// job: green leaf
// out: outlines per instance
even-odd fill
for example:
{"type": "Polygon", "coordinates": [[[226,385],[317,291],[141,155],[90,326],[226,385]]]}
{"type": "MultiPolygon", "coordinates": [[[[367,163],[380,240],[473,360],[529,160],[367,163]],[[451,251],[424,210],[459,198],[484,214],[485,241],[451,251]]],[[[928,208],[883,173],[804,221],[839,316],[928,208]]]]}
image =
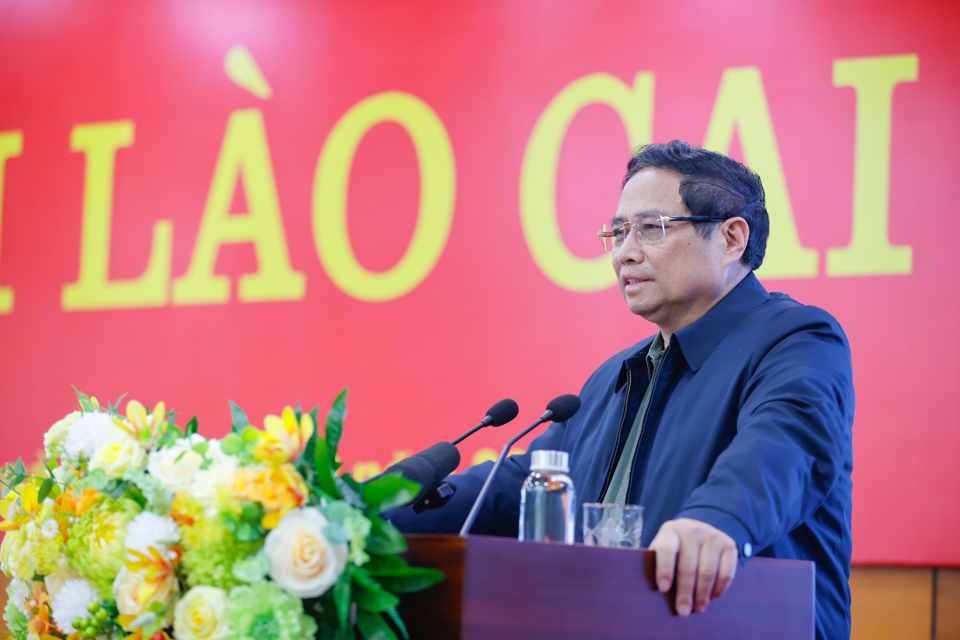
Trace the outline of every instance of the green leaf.
{"type": "Polygon", "coordinates": [[[354,599],[361,610],[373,612],[382,612],[395,607],[399,604],[399,599],[394,595],[386,590],[360,566],[354,572],[354,580],[355,584],[354,599]]]}
{"type": "Polygon", "coordinates": [[[26,470],[22,458],[18,458],[16,462],[13,467],[13,472],[17,475],[22,476],[26,476],[26,470]]]}
{"type": "Polygon", "coordinates": [[[119,411],[118,411],[120,403],[127,394],[126,392],[119,397],[113,405],[108,404],[108,412],[115,415],[119,415],[119,411]]]}
{"type": "Polygon", "coordinates": [[[381,576],[377,578],[383,588],[393,593],[409,593],[423,590],[429,588],[445,579],[444,573],[436,569],[421,567],[406,567],[399,575],[381,576]]]}
{"type": "Polygon", "coordinates": [[[358,483],[347,473],[342,476],[335,476],[334,480],[339,491],[343,499],[352,506],[362,511],[366,510],[367,506],[362,497],[362,486],[358,483]]]}
{"type": "Polygon", "coordinates": [[[379,613],[372,613],[361,610],[358,614],[357,625],[361,633],[366,640],[397,640],[397,636],[379,613]]]}
{"type": "Polygon", "coordinates": [[[198,429],[198,422],[196,416],[193,416],[186,426],[185,434],[188,436],[197,433],[198,429]]]}
{"type": "Polygon", "coordinates": [[[381,476],[362,486],[362,498],[375,515],[397,506],[411,502],[420,490],[420,485],[403,477],[399,474],[391,474],[385,476],[381,476]]]}
{"type": "Polygon", "coordinates": [[[72,385],[75,391],[82,411],[86,413],[91,412],[96,412],[99,408],[89,397],[74,386],[72,385]]]}
{"type": "Polygon", "coordinates": [[[404,640],[410,640],[409,634],[405,626],[396,609],[397,608],[392,608],[386,611],[386,612],[390,617],[394,624],[401,632],[404,640]]]}
{"type": "Polygon", "coordinates": [[[370,534],[367,541],[367,550],[370,553],[383,554],[394,554],[401,553],[407,550],[407,545],[401,533],[392,525],[381,518],[375,516],[369,518],[372,526],[370,534]]]}
{"type": "Polygon", "coordinates": [[[338,489],[338,485],[335,481],[327,452],[327,445],[324,438],[318,438],[316,442],[315,453],[315,467],[318,484],[321,490],[329,496],[335,499],[341,499],[341,495],[338,489]]]}
{"type": "Polygon", "coordinates": [[[343,423],[346,413],[346,402],[347,390],[345,387],[336,398],[330,410],[327,415],[325,427],[325,438],[327,445],[327,451],[329,458],[331,467],[335,470],[339,469],[340,465],[336,460],[337,451],[343,428],[343,423]]]}
{"type": "Polygon", "coordinates": [[[244,411],[232,401],[228,401],[231,409],[232,421],[231,431],[235,433],[241,432],[243,428],[249,425],[249,421],[244,411]]]}
{"type": "Polygon", "coordinates": [[[37,501],[42,503],[50,494],[55,484],[55,483],[52,477],[47,477],[43,482],[38,493],[37,501]]]}
{"type": "Polygon", "coordinates": [[[379,576],[402,575],[402,571],[408,568],[407,564],[403,559],[396,555],[390,554],[372,554],[370,560],[364,565],[364,569],[372,576],[379,576]]]}
{"type": "Polygon", "coordinates": [[[354,565],[348,564],[343,572],[334,586],[334,602],[341,633],[345,633],[350,624],[351,585],[352,581],[354,565]]]}
{"type": "Polygon", "coordinates": [[[301,460],[308,463],[313,461],[315,456],[315,450],[316,442],[319,436],[318,432],[319,428],[317,421],[318,406],[315,406],[310,412],[309,414],[313,421],[314,429],[305,447],[300,459],[301,460]]]}

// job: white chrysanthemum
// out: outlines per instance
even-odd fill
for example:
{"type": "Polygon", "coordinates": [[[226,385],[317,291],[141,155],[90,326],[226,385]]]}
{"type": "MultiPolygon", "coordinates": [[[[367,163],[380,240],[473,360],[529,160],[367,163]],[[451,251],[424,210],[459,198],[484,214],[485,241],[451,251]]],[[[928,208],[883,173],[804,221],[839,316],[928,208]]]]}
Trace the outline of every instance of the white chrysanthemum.
{"type": "Polygon", "coordinates": [[[64,453],[69,457],[75,460],[81,457],[93,458],[105,444],[129,436],[120,427],[116,425],[106,413],[98,412],[90,412],[84,414],[75,420],[70,426],[65,440],[64,453]]]}
{"type": "Polygon", "coordinates": [[[59,533],[59,527],[57,522],[54,518],[50,518],[41,525],[40,530],[41,534],[44,538],[51,539],[59,533]]]}
{"type": "Polygon", "coordinates": [[[136,515],[127,526],[127,532],[124,541],[125,548],[144,554],[148,554],[151,547],[163,553],[167,547],[174,545],[180,540],[179,526],[172,518],[158,515],[147,510],[136,515]]]}
{"type": "Polygon", "coordinates": [[[12,600],[16,607],[29,618],[32,614],[29,613],[26,606],[26,601],[31,597],[33,589],[33,583],[17,579],[13,579],[10,584],[12,600]]]}
{"type": "Polygon", "coordinates": [[[57,626],[68,635],[77,632],[72,623],[77,617],[85,619],[92,617],[87,607],[98,600],[98,592],[85,579],[72,579],[67,581],[51,601],[52,615],[57,626]]]}

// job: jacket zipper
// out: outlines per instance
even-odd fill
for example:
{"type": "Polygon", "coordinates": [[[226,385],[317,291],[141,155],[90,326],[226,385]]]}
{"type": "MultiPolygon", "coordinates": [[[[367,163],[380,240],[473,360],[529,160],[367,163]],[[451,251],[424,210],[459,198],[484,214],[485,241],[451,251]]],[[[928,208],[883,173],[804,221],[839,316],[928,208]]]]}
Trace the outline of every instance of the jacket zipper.
{"type": "MultiPolygon", "coordinates": [[[[632,382],[632,370],[628,370],[628,382],[626,399],[615,451],[618,449],[626,420],[632,382]]],[[[616,454],[612,461],[598,502],[602,502],[608,489],[614,473],[617,461],[616,454]]],[[[658,379],[662,364],[666,357],[669,346],[669,344],[661,357],[660,366],[656,367],[653,378],[650,382],[651,388],[651,402],[656,383],[658,379]]],[[[648,404],[641,422],[641,431],[638,437],[638,448],[639,446],[639,441],[642,437],[643,423],[645,423],[646,415],[649,411],[649,404],[648,404]]],[[[628,486],[627,497],[627,502],[629,505],[629,488],[628,486]]]]}
{"type": "Polygon", "coordinates": [[[602,503],[609,486],[615,469],[617,458],[616,453],[619,449],[621,439],[627,415],[630,395],[632,384],[632,370],[628,369],[628,381],[625,398],[623,413],[616,443],[614,455],[609,468],[600,496],[597,501],[602,503]]]}

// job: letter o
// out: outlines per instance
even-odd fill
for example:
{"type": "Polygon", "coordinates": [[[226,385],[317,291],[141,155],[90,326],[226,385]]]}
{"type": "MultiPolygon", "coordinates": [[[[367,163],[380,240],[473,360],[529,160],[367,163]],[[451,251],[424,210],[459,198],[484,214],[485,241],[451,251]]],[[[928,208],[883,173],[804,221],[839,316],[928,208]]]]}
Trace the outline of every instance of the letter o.
{"type": "Polygon", "coordinates": [[[576,80],[560,91],[547,107],[535,126],[527,146],[521,171],[520,190],[520,209],[522,229],[529,249],[536,264],[549,279],[562,288],[577,292],[589,292],[605,289],[616,281],[607,256],[590,259],[583,259],[571,253],[564,244],[557,221],[556,208],[556,175],[561,147],[570,123],[578,112],[590,104],[604,104],[614,109],[624,123],[631,146],[649,143],[652,139],[653,75],[648,72],[636,74],[633,89],[612,75],[600,73],[589,75],[576,80]]]}
{"type": "Polygon", "coordinates": [[[417,287],[430,273],[443,251],[451,228],[455,198],[455,171],[453,149],[444,126],[434,111],[418,97],[402,92],[383,92],[363,100],[348,111],[334,126],[321,151],[314,178],[312,202],[312,221],[315,246],[320,260],[331,279],[343,292],[357,299],[370,302],[383,302],[401,297],[417,287]],[[359,263],[352,249],[347,228],[347,192],[351,167],[359,143],[372,127],[383,122],[395,122],[404,128],[410,137],[417,155],[420,175],[420,201],[413,237],[403,256],[395,266],[384,272],[370,272],[359,263]]]}

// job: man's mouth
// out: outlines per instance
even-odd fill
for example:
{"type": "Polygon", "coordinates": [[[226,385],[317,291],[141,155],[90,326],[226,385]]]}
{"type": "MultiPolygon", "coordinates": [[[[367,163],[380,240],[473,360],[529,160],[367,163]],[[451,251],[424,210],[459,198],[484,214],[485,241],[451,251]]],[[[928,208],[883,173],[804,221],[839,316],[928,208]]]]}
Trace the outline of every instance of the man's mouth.
{"type": "Polygon", "coordinates": [[[623,277],[622,280],[623,284],[628,287],[632,285],[637,285],[647,281],[646,279],[631,277],[623,277]]]}

